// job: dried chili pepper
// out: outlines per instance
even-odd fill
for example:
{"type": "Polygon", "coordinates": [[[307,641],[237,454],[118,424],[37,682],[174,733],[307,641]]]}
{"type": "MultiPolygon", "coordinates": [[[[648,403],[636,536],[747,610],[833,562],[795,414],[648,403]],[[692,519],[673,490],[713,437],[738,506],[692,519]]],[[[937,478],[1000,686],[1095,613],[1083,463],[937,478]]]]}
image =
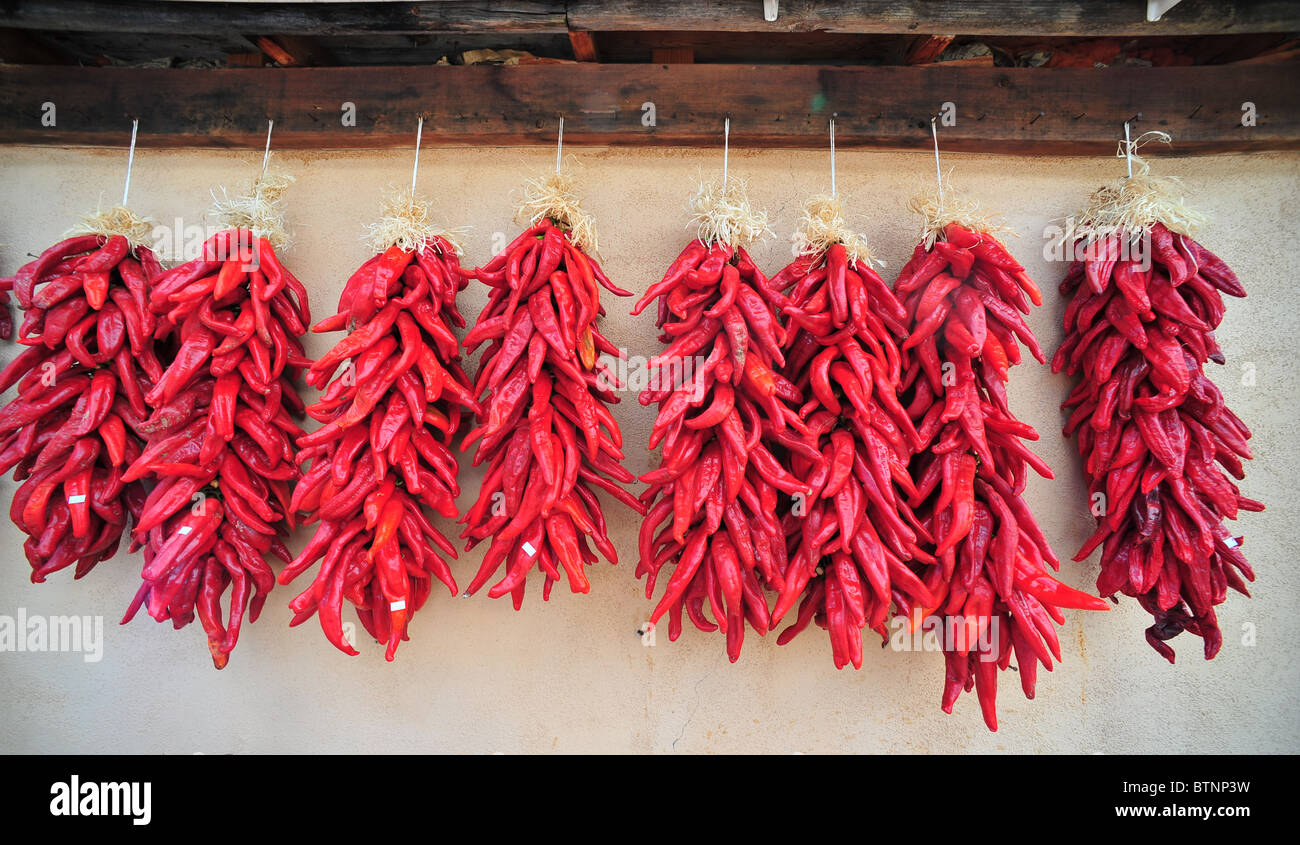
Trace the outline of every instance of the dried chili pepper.
{"type": "Polygon", "coordinates": [[[932,542],[922,545],[933,561],[921,559],[915,570],[934,602],[898,601],[900,611],[916,623],[932,613],[943,622],[946,669],[942,708],[948,713],[962,691],[976,690],[987,727],[996,731],[996,669],[1007,669],[1014,655],[1025,695],[1033,698],[1039,662],[1050,671],[1053,659],[1061,660],[1054,624],[1063,622],[1059,608],[1106,609],[1106,602],[1058,583],[1044,567],[1060,565],[1023,498],[1029,466],[1047,479],[1052,471],[1020,441],[1038,439],[1034,429],[1012,416],[1005,387],[1008,367],[1020,361],[1020,342],[1041,362],[1045,359],[1022,316],[1042,298],[1029,276],[993,236],[949,223],[931,249],[919,243],[893,289],[907,312],[908,338],[904,341],[900,396],[916,428],[918,450],[909,467],[916,490],[909,503],[932,542]]]}
{"type": "Polygon", "coordinates": [[[452,328],[466,325],[456,306],[456,295],[468,284],[454,248],[444,237],[433,236],[414,251],[394,246],[364,264],[345,284],[336,315],[314,326],[313,331],[329,331],[341,321],[356,328],[310,369],[307,381],[325,392],[307,412],[323,426],[300,439],[296,463],[311,462],[293,496],[291,508],[320,523],[315,534],[278,580],[285,585],[320,561],[313,583],[290,603],[295,626],[317,614],[328,641],[350,656],[358,653],[343,635],[342,601],[351,601],[365,629],[386,647],[386,659],[392,661],[414,613],[426,603],[435,577],[456,594],[457,587],[446,558],[456,558],[456,550],[432,522],[425,508],[446,517],[457,517],[458,467],[450,447],[465,410],[476,414],[480,409],[461,364],[452,328]]]}
{"type": "Polygon", "coordinates": [[[488,304],[462,343],[471,351],[490,340],[477,372],[473,394],[484,397],[477,427],[467,435],[463,448],[478,440],[474,464],[488,467],[476,502],[462,518],[467,551],[486,539],[492,541],[465,595],[476,593],[505,565],[505,576],[488,590],[491,598],[510,594],[515,608],[521,608],[527,576],[536,565],[545,575],[543,599],[564,574],[573,593],[590,591],[584,567],[598,560],[588,541],[612,564],[618,561],[595,490],[600,489],[643,514],[643,505],[620,486],[636,479],[619,463],[623,459],[621,430],[605,405],[618,402],[619,379],[598,357],[598,353],[621,354],[596,326],[601,286],[617,295],[630,295],[610,282],[594,259],[587,255],[564,227],[544,218],[472,275],[491,286],[488,304]]]}
{"type": "Polygon", "coordinates": [[[1242,540],[1222,524],[1242,511],[1261,511],[1263,504],[1243,496],[1231,479],[1243,479],[1242,459],[1250,459],[1249,430],[1224,404],[1222,393],[1203,372],[1206,361],[1225,362],[1213,333],[1225,313],[1221,293],[1242,297],[1246,290],[1223,261],[1189,237],[1156,222],[1141,231],[1117,230],[1085,243],[1061,285],[1061,293],[1069,299],[1064,318],[1066,338],[1052,360],[1053,371],[1082,376],[1062,407],[1071,411],[1063,434],[1076,435],[1098,528],[1074,558],[1081,561],[1101,547],[1100,595],[1132,595],[1154,618],[1145,639],[1172,664],[1176,655],[1166,641],[1186,630],[1202,638],[1206,660],[1215,657],[1223,642],[1214,608],[1225,600],[1229,587],[1247,596],[1254,573],[1240,550],[1242,540]]]}
{"type": "Polygon", "coordinates": [[[56,245],[0,283],[0,290],[14,290],[25,315],[17,341],[28,347],[0,374],[0,391],[17,384],[17,396],[0,411],[0,473],[12,469],[19,484],[10,509],[11,518],[28,537],[23,546],[35,583],[74,563],[76,579],[116,553],[128,522],[139,525],[145,498],[144,484],[124,477],[127,466],[142,453],[141,426],[148,411],[142,397],[163,372],[154,352],[151,315],[141,308],[141,297],[161,268],[148,247],[131,247],[125,235],[72,237],[56,245]]]}
{"type": "Polygon", "coordinates": [[[669,346],[650,361],[650,383],[638,400],[644,405],[657,404],[658,412],[648,443],[663,448],[661,465],[640,478],[649,485],[639,498],[650,508],[640,528],[638,577],[647,576],[646,597],[652,598],[659,575],[668,565],[671,575],[649,619],[653,626],[668,612],[670,641],[680,636],[683,608],[698,630],[724,632],[729,660],[739,659],[747,624],[762,636],[771,628],[772,617],[764,589],[784,590],[787,583],[786,537],[776,514],[779,495],[812,495],[810,485],[781,464],[788,444],[796,444],[818,467],[823,463],[816,433],[796,412],[803,393],[784,377],[786,332],[773,306],[779,297],[742,247],[696,239],[685,248],[659,283],[651,286],[632,311],[635,316],[657,298],[660,340],[669,346]],[[707,600],[713,621],[702,610],[707,600]]]}
{"type": "Polygon", "coordinates": [[[293,420],[304,411],[294,381],[309,361],[299,339],[311,321],[305,288],[278,259],[270,242],[247,229],[230,229],[208,239],[199,257],[157,276],[147,299],[157,323],[152,336],[175,345],[170,364],[143,397],[154,410],[141,427],[148,432],[145,449],[125,473],[127,479],[157,478],[134,532],[144,548],[143,583],[122,622],[130,621],[142,605],[156,621],[170,620],[177,629],[199,617],[215,667],[223,669],[238,639],[245,615],[254,622],[276,580],[265,556],[270,553],[287,563],[291,558],[282,539],[294,526],[289,489],[298,476],[293,440],[303,432],[293,420]],[[223,622],[221,601],[229,589],[229,607],[223,622]]]}

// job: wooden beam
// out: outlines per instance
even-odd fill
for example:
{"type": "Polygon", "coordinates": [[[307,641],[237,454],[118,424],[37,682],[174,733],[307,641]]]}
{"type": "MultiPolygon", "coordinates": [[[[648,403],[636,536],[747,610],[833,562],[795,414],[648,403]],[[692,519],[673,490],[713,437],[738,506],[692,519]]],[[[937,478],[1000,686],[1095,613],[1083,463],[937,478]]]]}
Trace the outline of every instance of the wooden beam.
{"type": "Polygon", "coordinates": [[[195,34],[230,31],[305,35],[400,34],[447,32],[529,32],[679,30],[904,34],[1018,35],[1119,37],[1300,31],[1300,5],[1288,0],[1184,0],[1157,22],[1146,22],[1144,4],[1135,0],[1075,0],[1067,3],[1056,0],[861,0],[838,2],[819,0],[785,0],[776,21],[765,21],[759,0],[677,0],[665,3],[618,0],[519,0],[510,2],[409,0],[405,2],[260,2],[256,3],[170,2],[163,0],[7,0],[0,8],[0,26],[45,30],[195,34]]]}
{"type": "Polygon", "coordinates": [[[1024,34],[1072,36],[1101,35],[1127,36],[1261,32],[1290,32],[1300,30],[1300,6],[1287,0],[1184,0],[1157,22],[1146,22],[1144,3],[1107,0],[982,0],[973,3],[968,0],[857,0],[853,2],[824,2],[820,0],[783,0],[777,21],[765,21],[757,0],[684,0],[668,3],[647,3],[636,0],[575,0],[567,5],[570,25],[593,30],[682,30],[788,32],[813,31],[894,34],[1016,35],[1024,34]]]}
{"type": "Polygon", "coordinates": [[[582,31],[570,30],[568,34],[573,50],[575,59],[584,62],[599,62],[599,56],[593,33],[582,31]]]}
{"type": "Polygon", "coordinates": [[[564,0],[513,0],[509,2],[433,2],[417,0],[410,2],[238,2],[168,2],[164,0],[7,0],[0,8],[0,26],[28,29],[199,35],[227,31],[325,36],[334,35],[510,32],[563,33],[569,30],[564,0]]]}
{"type": "Polygon", "coordinates": [[[408,145],[412,118],[425,115],[425,144],[551,144],[554,114],[566,114],[566,143],[593,144],[715,146],[724,115],[732,116],[732,140],[737,146],[822,147],[826,116],[838,112],[837,142],[844,146],[923,148],[930,143],[929,120],[947,101],[955,104],[956,124],[940,130],[945,150],[1048,154],[1112,154],[1124,120],[1132,118],[1137,132],[1158,128],[1174,136],[1173,154],[1300,149],[1300,90],[1278,66],[1060,68],[751,66],[575,63],[513,67],[465,66],[209,70],[49,67],[0,67],[0,143],[118,146],[130,117],[142,118],[142,146],[262,147],[266,119],[276,120],[276,145],[281,148],[354,148],[408,145]],[[57,127],[41,126],[45,101],[57,104],[57,127]],[[1242,127],[1243,101],[1253,102],[1256,126],[1242,127]],[[643,103],[656,104],[655,126],[642,125],[643,103]],[[344,102],[355,107],[356,126],[342,125],[344,102]]]}

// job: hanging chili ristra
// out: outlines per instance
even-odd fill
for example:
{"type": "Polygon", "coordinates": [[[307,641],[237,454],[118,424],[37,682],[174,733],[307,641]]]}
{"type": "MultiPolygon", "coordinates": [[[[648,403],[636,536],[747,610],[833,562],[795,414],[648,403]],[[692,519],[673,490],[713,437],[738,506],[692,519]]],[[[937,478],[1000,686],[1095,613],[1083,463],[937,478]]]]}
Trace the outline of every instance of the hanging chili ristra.
{"type": "Polygon", "coordinates": [[[835,667],[862,666],[862,629],[871,629],[888,640],[887,622],[895,610],[905,616],[915,607],[934,607],[934,598],[909,565],[909,561],[935,562],[919,545],[933,541],[906,503],[916,492],[907,473],[908,462],[917,447],[917,433],[897,397],[902,365],[897,339],[904,335],[907,312],[870,264],[870,254],[861,238],[847,230],[840,199],[826,196],[809,200],[796,239],[798,257],[770,281],[773,287],[786,292],[781,310],[788,319],[784,375],[809,399],[798,410],[813,436],[811,450],[799,442],[787,445],[792,473],[812,487],[805,500],[793,502],[782,522],[791,563],[771,617],[775,626],[798,604],[796,620],[779,636],[778,644],[786,644],[812,621],[828,630],[835,667]]]}
{"type": "Polygon", "coordinates": [[[311,367],[307,381],[325,392],[307,412],[323,426],[299,439],[298,463],[311,462],[293,496],[292,508],[321,523],[315,534],[278,580],[285,585],[321,560],[313,583],[290,603],[296,626],[318,612],[328,641],[350,656],[358,653],[343,635],[341,606],[345,599],[352,603],[365,629],[386,647],[386,659],[392,661],[414,613],[426,603],[435,577],[455,595],[458,589],[446,558],[456,558],[455,548],[433,523],[426,509],[448,518],[457,517],[458,465],[449,447],[461,427],[462,411],[480,411],[459,360],[460,346],[452,330],[466,325],[456,306],[456,295],[468,282],[452,242],[425,223],[428,207],[404,194],[391,201],[371,243],[381,251],[361,266],[345,284],[336,314],[313,327],[317,333],[351,327],[351,333],[311,367]]]}
{"type": "Polygon", "coordinates": [[[289,490],[299,476],[293,441],[303,433],[292,418],[304,411],[294,380],[309,363],[299,339],[311,322],[306,289],[276,257],[273,243],[282,237],[276,200],[285,182],[266,177],[252,197],[219,209],[228,222],[245,223],[208,239],[200,256],[158,276],[149,301],[157,320],[155,337],[175,343],[174,358],[145,398],[154,411],[144,425],[148,444],[124,476],[128,479],[157,478],[134,532],[144,545],[143,583],[122,622],[128,622],[142,606],[156,621],[170,620],[177,629],[199,617],[215,667],[223,669],[236,642],[245,616],[255,621],[276,578],[264,557],[269,553],[288,563],[291,557],[282,539],[294,526],[289,490]],[[231,603],[223,624],[221,600],[229,587],[231,603]]]}
{"type": "Polygon", "coordinates": [[[29,537],[23,545],[35,583],[55,572],[75,564],[76,579],[116,553],[129,520],[139,525],[145,497],[144,485],[123,472],[140,454],[148,409],[143,398],[163,372],[154,352],[154,319],[148,308],[150,281],[162,271],[152,252],[141,243],[151,226],[120,207],[86,222],[97,234],[76,235],[55,245],[0,284],[0,288],[13,290],[25,315],[18,334],[18,342],[28,347],[0,374],[0,392],[18,384],[17,396],[0,411],[0,473],[14,469],[19,484],[10,509],[11,520],[29,537]]]}
{"type": "Polygon", "coordinates": [[[483,397],[483,410],[462,448],[478,441],[473,463],[487,466],[477,501],[462,518],[467,551],[486,539],[491,543],[465,595],[476,593],[504,566],[506,574],[487,591],[493,599],[510,593],[515,609],[522,605],[527,575],[537,566],[545,575],[543,599],[564,574],[573,593],[590,591],[584,567],[598,560],[587,539],[613,564],[617,558],[595,490],[602,490],[642,514],[643,505],[620,486],[636,479],[622,465],[622,434],[606,405],[616,403],[621,382],[598,356],[623,354],[597,329],[596,318],[605,312],[598,298],[601,286],[618,296],[631,295],[611,282],[586,250],[595,248],[591,222],[572,199],[568,179],[558,173],[542,183],[532,183],[524,206],[533,219],[529,228],[473,275],[491,287],[488,303],[462,343],[471,351],[490,341],[480,360],[473,395],[483,397]]]}
{"type": "Polygon", "coordinates": [[[897,280],[894,291],[908,313],[900,395],[917,432],[918,454],[911,460],[910,475],[916,489],[909,502],[932,541],[924,547],[937,560],[917,570],[935,604],[910,608],[914,625],[931,612],[943,620],[946,675],[941,707],[948,713],[962,691],[976,690],[986,725],[996,731],[997,670],[1008,668],[1014,655],[1025,696],[1033,698],[1038,664],[1050,670],[1061,657],[1054,625],[1064,623],[1060,608],[1106,609],[1105,602],[1055,581],[1044,566],[1060,567],[1057,559],[1024,500],[1028,466],[1049,480],[1053,473],[1020,441],[1038,439],[1035,430],[1012,415],[1006,390],[1009,367],[1021,361],[1020,342],[1041,362],[1046,359],[1023,317],[1042,297],[1030,277],[993,235],[957,221],[939,225],[943,211],[929,215],[928,230],[936,240],[919,244],[897,280]]]}
{"type": "Polygon", "coordinates": [[[670,641],[680,636],[683,609],[700,631],[723,631],[730,661],[739,659],[747,623],[761,636],[772,626],[765,588],[784,589],[787,569],[786,543],[777,508],[780,495],[809,496],[809,483],[792,475],[777,456],[793,445],[821,463],[815,434],[796,411],[803,394],[782,375],[786,334],[773,307],[777,296],[741,244],[766,231],[765,216],[752,212],[738,182],[719,186],[702,186],[693,205],[700,235],[685,248],[660,281],[649,288],[631,312],[635,315],[657,299],[660,340],[669,345],[649,361],[650,386],[639,396],[642,405],[659,405],[648,446],[664,448],[660,466],[640,478],[649,485],[639,498],[651,507],[639,531],[637,577],[647,576],[646,597],[652,598],[660,572],[671,567],[664,593],[649,616],[652,627],[668,612],[670,641]],[[702,612],[707,600],[714,621],[702,612]]]}
{"type": "Polygon", "coordinates": [[[1082,561],[1098,548],[1102,549],[1097,588],[1102,596],[1131,595],[1155,618],[1145,637],[1153,648],[1172,663],[1176,655],[1166,642],[1185,630],[1203,638],[1205,659],[1213,658],[1223,643],[1214,607],[1225,601],[1229,587],[1247,596],[1254,573],[1240,550],[1242,540],[1222,524],[1242,511],[1261,511],[1264,505],[1243,496],[1228,476],[1243,479],[1242,459],[1250,459],[1249,430],[1224,403],[1222,393],[1203,372],[1206,361],[1226,361],[1214,335],[1225,311],[1221,293],[1242,298],[1246,292],[1229,266],[1186,234],[1201,218],[1181,204],[1175,184],[1148,176],[1148,166],[1135,157],[1137,175],[1098,191],[1081,217],[1073,262],[1060,290],[1069,300],[1064,317],[1066,338],[1052,360],[1053,371],[1082,376],[1062,407],[1070,411],[1064,436],[1076,435],[1098,528],[1074,558],[1082,561]]]}

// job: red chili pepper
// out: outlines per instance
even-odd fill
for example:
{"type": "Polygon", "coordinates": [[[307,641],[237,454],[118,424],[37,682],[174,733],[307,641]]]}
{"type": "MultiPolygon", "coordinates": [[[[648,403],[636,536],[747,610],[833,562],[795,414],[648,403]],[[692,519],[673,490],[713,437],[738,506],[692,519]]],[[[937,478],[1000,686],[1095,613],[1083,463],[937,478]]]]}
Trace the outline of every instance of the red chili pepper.
{"type": "Polygon", "coordinates": [[[776,546],[784,559],[784,536],[760,497],[745,491],[768,490],[775,508],[776,487],[806,497],[811,490],[784,467],[773,452],[785,453],[784,442],[794,442],[821,458],[795,409],[784,404],[801,402],[801,390],[774,371],[787,362],[782,347],[786,334],[766,297],[777,293],[741,248],[690,243],[659,284],[652,286],[633,311],[637,313],[658,296],[661,303],[659,324],[670,344],[650,361],[652,384],[641,394],[641,404],[658,403],[659,411],[649,443],[652,448],[662,443],[665,454],[660,468],[641,477],[651,485],[639,499],[654,504],[640,531],[638,577],[647,576],[647,597],[652,597],[660,569],[673,564],[666,591],[651,615],[651,625],[670,612],[669,639],[678,638],[683,608],[700,631],[724,630],[730,660],[738,660],[747,624],[761,635],[770,628],[771,614],[762,588],[782,588],[785,566],[772,562],[776,546]],[[702,614],[703,599],[709,601],[716,624],[702,614]],[[680,324],[669,323],[669,316],[681,317],[680,324]]]}

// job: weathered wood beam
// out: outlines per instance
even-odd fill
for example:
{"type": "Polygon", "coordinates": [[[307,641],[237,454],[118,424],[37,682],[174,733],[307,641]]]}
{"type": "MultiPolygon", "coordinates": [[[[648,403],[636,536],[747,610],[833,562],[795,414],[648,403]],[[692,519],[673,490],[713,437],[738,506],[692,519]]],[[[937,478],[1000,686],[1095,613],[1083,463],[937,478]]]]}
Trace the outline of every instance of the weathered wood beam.
{"type": "Polygon", "coordinates": [[[568,31],[563,0],[519,0],[515,2],[430,2],[426,0],[407,2],[238,3],[220,2],[167,2],[163,0],[9,0],[0,6],[0,26],[29,29],[170,34],[204,34],[229,31],[306,35],[396,34],[512,32],[561,33],[568,31]]]}
{"type": "Polygon", "coordinates": [[[1215,34],[1300,31],[1300,5],[1288,0],[1184,0],[1154,23],[1146,21],[1143,3],[1111,0],[979,0],[845,0],[785,0],[776,21],[765,21],[759,0],[675,0],[671,2],[642,2],[638,0],[517,0],[513,2],[463,1],[268,3],[165,2],[160,0],[9,0],[0,6],[0,26],[35,29],[201,34],[226,31],[307,35],[343,35],[367,33],[500,32],[542,32],[636,30],[690,30],[780,32],[828,31],[840,33],[1006,35],[1033,33],[1045,36],[1121,36],[1215,34]]]}
{"type": "Polygon", "coordinates": [[[1300,90],[1279,66],[1061,68],[752,66],[728,65],[579,63],[512,67],[467,66],[205,70],[47,67],[0,67],[0,143],[119,146],[130,118],[141,118],[140,143],[147,146],[261,147],[266,119],[275,119],[277,147],[358,148],[409,144],[409,127],[415,116],[426,116],[425,144],[551,144],[555,115],[566,115],[566,142],[579,144],[716,145],[724,116],[731,115],[733,143],[739,146],[822,147],[827,116],[836,112],[839,144],[917,149],[928,144],[930,117],[952,102],[956,124],[940,128],[945,150],[1055,154],[1110,154],[1125,120],[1135,118],[1135,130],[1161,129],[1174,136],[1173,154],[1300,148],[1300,90]],[[43,125],[47,101],[56,104],[56,126],[43,125]],[[344,103],[354,104],[355,126],[343,125],[344,103]],[[641,123],[647,101],[655,105],[654,126],[641,123]]]}
{"type": "Polygon", "coordinates": [[[995,35],[1027,34],[1070,36],[1099,35],[1127,36],[1264,32],[1288,32],[1300,30],[1300,5],[1286,0],[1184,0],[1155,22],[1146,22],[1144,3],[1106,0],[978,0],[858,0],[849,3],[832,0],[783,0],[777,21],[764,21],[762,6],[755,0],[684,0],[666,3],[647,3],[636,0],[574,0],[567,5],[570,25],[593,30],[695,30],[784,32],[817,31],[861,33],[995,35]]]}

